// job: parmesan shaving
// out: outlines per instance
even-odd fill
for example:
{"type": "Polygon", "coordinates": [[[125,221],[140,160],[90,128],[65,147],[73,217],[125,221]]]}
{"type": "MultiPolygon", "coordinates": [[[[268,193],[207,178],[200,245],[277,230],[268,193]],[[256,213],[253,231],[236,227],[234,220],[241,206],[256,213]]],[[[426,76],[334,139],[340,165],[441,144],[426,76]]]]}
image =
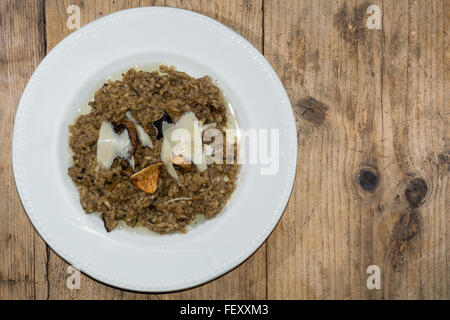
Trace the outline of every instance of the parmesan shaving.
{"type": "Polygon", "coordinates": [[[164,138],[161,153],[161,159],[170,175],[176,180],[179,186],[181,185],[178,177],[173,165],[173,160],[174,156],[182,156],[186,161],[186,163],[194,163],[199,171],[202,172],[208,168],[203,154],[202,133],[204,128],[193,112],[189,111],[184,114],[176,123],[168,124],[167,122],[163,122],[162,127],[162,131],[164,138]]]}
{"type": "Polygon", "coordinates": [[[120,135],[115,132],[112,124],[106,121],[103,121],[99,133],[99,137],[97,143],[97,161],[101,169],[109,169],[113,162],[116,157],[120,157],[124,159],[129,159],[133,149],[133,147],[127,130],[124,130],[120,135]]]}

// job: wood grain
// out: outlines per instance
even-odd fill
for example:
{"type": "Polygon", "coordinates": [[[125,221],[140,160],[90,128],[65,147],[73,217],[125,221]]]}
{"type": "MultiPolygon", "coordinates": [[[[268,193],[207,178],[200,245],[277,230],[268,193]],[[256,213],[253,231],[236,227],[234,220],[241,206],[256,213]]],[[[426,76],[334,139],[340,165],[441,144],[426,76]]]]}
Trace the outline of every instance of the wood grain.
{"type": "Polygon", "coordinates": [[[298,116],[299,157],[295,187],[287,209],[279,225],[268,241],[268,298],[315,299],[319,298],[360,299],[400,298],[405,299],[448,298],[448,236],[449,231],[448,216],[448,107],[443,100],[444,74],[444,3],[440,1],[429,2],[411,1],[319,1],[285,2],[265,1],[265,54],[283,80],[298,116]],[[414,212],[405,197],[405,190],[413,178],[423,178],[429,186],[424,203],[414,212]],[[319,123],[303,116],[305,96],[311,96],[327,105],[326,118],[319,123]],[[383,27],[380,31],[366,28],[366,9],[372,3],[383,9],[383,27]],[[382,273],[382,290],[368,290],[366,268],[370,265],[379,265],[382,273]],[[379,180],[373,193],[362,189],[358,179],[361,170],[372,172],[379,180]]]}
{"type": "Polygon", "coordinates": [[[2,104],[0,108],[0,132],[2,151],[0,155],[0,213],[2,220],[0,227],[0,298],[18,299],[23,298],[40,298],[46,289],[45,254],[45,244],[37,234],[28,219],[22,207],[16,191],[11,165],[11,141],[15,110],[27,81],[45,54],[45,49],[43,45],[43,8],[42,1],[0,1],[0,100],[2,104]]]}
{"type": "Polygon", "coordinates": [[[3,151],[0,155],[0,213],[5,223],[0,224],[0,299],[266,299],[450,299],[450,226],[448,181],[450,148],[448,127],[450,58],[448,33],[450,17],[449,0],[369,0],[304,0],[210,1],[154,0],[72,0],[2,0],[0,4],[0,101],[0,131],[3,151]],[[281,78],[289,94],[297,120],[299,154],[294,190],[282,219],[266,243],[245,263],[217,280],[191,290],[161,295],[138,294],[109,287],[82,275],[81,290],[69,290],[66,286],[68,265],[45,245],[28,220],[16,192],[11,166],[11,139],[15,109],[30,75],[46,53],[71,32],[66,25],[68,5],[79,5],[82,25],[115,11],[133,7],[154,5],[179,7],[202,13],[220,21],[238,32],[264,53],[281,78]],[[368,290],[366,268],[371,265],[379,265],[382,276],[382,289],[368,290]],[[367,29],[368,5],[378,5],[382,11],[382,30],[367,29]]]}

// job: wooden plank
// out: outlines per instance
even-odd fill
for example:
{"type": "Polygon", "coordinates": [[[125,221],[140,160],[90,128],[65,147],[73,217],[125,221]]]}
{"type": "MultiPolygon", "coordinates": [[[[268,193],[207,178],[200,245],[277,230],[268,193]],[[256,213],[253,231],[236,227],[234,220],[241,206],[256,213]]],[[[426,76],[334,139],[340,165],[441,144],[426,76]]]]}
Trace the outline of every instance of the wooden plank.
{"type": "MultiPolygon", "coordinates": [[[[428,190],[424,203],[417,210],[419,232],[416,237],[405,243],[406,248],[401,253],[400,265],[397,272],[392,272],[388,280],[392,283],[398,283],[403,291],[398,295],[403,298],[436,299],[449,299],[448,264],[449,247],[444,239],[448,239],[449,227],[447,214],[448,174],[448,109],[443,98],[444,90],[444,14],[445,10],[443,1],[424,2],[416,1],[398,3],[385,3],[385,25],[386,43],[383,94],[385,98],[386,114],[391,120],[393,154],[400,171],[408,182],[417,178],[423,178],[427,184],[428,190]],[[404,23],[392,23],[400,20],[404,23]]],[[[390,296],[396,297],[397,288],[392,287],[390,296]]]]}
{"type": "MultiPolygon", "coordinates": [[[[450,34],[448,31],[450,28],[450,1],[446,0],[443,3],[444,10],[443,17],[443,31],[444,33],[442,61],[443,67],[443,77],[442,96],[444,111],[443,109],[442,115],[444,123],[445,141],[447,152],[442,153],[438,156],[440,164],[444,171],[447,169],[447,172],[450,171],[450,154],[448,151],[450,148],[449,144],[450,140],[449,121],[450,114],[449,112],[450,90],[450,34]]],[[[446,242],[447,260],[447,264],[450,259],[448,258],[450,247],[450,216],[449,213],[443,223],[444,229],[446,226],[446,239],[441,239],[446,242]]],[[[446,295],[450,295],[450,272],[448,272],[448,264],[447,266],[446,277],[441,277],[442,281],[446,281],[447,285],[447,290],[446,295]]],[[[444,200],[444,207],[439,209],[448,212],[448,208],[450,207],[450,196],[447,191],[444,200]]],[[[446,185],[443,186],[444,190],[448,190],[448,180],[446,180],[446,185]]]]}
{"type": "Polygon", "coordinates": [[[45,245],[35,232],[22,207],[16,191],[11,164],[11,151],[12,133],[16,107],[26,84],[33,71],[45,54],[44,43],[42,35],[43,25],[43,1],[14,1],[6,0],[0,2],[0,99],[2,103],[0,110],[0,133],[2,149],[0,156],[0,212],[2,216],[0,227],[0,298],[5,299],[18,299],[41,298],[46,290],[45,271],[45,245]],[[39,284],[45,291],[35,291],[35,284],[39,284]]]}
{"type": "Polygon", "coordinates": [[[450,299],[449,247],[450,217],[447,213],[449,158],[448,108],[450,63],[448,25],[450,20],[449,1],[348,1],[341,0],[293,1],[150,1],[144,0],[96,1],[13,1],[0,1],[0,81],[0,97],[6,107],[0,108],[0,131],[6,151],[0,155],[0,210],[6,222],[0,226],[0,298],[117,299],[153,299],[266,298],[287,299],[287,298],[450,299]],[[81,291],[66,289],[67,264],[47,248],[27,219],[15,189],[11,167],[11,138],[15,109],[25,85],[31,74],[46,52],[72,31],[66,27],[67,7],[74,4],[81,7],[81,25],[111,12],[141,5],[165,5],[189,9],[211,16],[238,31],[265,54],[283,80],[298,115],[299,157],[295,187],[284,216],[266,245],[241,266],[217,280],[191,290],[165,295],[146,295],[113,289],[82,275],[81,291]],[[383,10],[383,27],[380,31],[364,28],[369,4],[377,4],[383,10]],[[382,274],[382,290],[368,290],[366,268],[373,264],[380,266],[382,274]],[[361,169],[366,169],[362,179],[358,180],[361,169]]]}
{"type": "MultiPolygon", "coordinates": [[[[191,299],[208,299],[212,297],[224,299],[264,299],[266,294],[266,265],[265,246],[263,245],[250,259],[236,269],[217,280],[193,289],[177,293],[158,295],[146,295],[117,290],[99,283],[85,276],[81,276],[81,290],[68,290],[65,285],[67,277],[66,271],[68,266],[60,257],[51,251],[50,255],[48,272],[49,286],[49,297],[57,299],[75,299],[79,298],[88,299],[170,299],[174,298],[191,299]]],[[[72,31],[66,27],[67,9],[69,5],[78,5],[81,10],[81,26],[106,14],[136,6],[166,5],[193,10],[212,17],[222,22],[240,33],[261,50],[262,38],[262,1],[243,2],[239,1],[139,1],[112,1],[100,0],[85,2],[87,1],[47,0],[46,5],[46,35],[48,51],[72,31]]]]}
{"type": "Polygon", "coordinates": [[[448,150],[446,129],[448,125],[443,97],[443,43],[444,39],[443,2],[391,1],[295,1],[285,2],[265,1],[265,54],[278,72],[287,88],[298,116],[299,156],[296,181],[293,194],[281,222],[268,241],[268,298],[332,299],[431,298],[448,298],[448,218],[446,214],[448,178],[448,150]],[[423,178],[428,187],[422,204],[415,209],[404,193],[414,178],[423,178]],[[324,121],[311,121],[317,117],[304,117],[305,103],[312,100],[304,97],[311,96],[327,105],[324,121]],[[379,265],[382,275],[382,290],[369,290],[366,286],[366,268],[370,265],[379,265]],[[368,5],[378,5],[384,13],[382,30],[366,28],[368,5]],[[358,178],[362,169],[372,173],[362,175],[361,185],[358,178]]]}

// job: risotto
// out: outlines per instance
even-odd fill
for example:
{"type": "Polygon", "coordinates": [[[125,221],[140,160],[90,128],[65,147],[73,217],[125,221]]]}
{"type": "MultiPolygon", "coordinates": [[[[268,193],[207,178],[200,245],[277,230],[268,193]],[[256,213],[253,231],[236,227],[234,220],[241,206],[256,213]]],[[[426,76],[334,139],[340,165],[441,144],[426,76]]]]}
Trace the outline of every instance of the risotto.
{"type": "Polygon", "coordinates": [[[166,66],[161,66],[158,71],[148,72],[131,69],[124,73],[121,80],[106,82],[95,94],[90,104],[91,110],[88,114],[80,115],[69,128],[70,133],[69,144],[73,152],[73,163],[68,172],[79,192],[81,204],[86,213],[100,213],[108,232],[114,230],[121,220],[131,227],[142,226],[159,233],[186,232],[186,227],[198,214],[212,219],[223,209],[235,188],[240,168],[239,164],[189,162],[189,156],[171,154],[170,138],[164,133],[194,119],[200,124],[200,129],[211,128],[225,132],[229,115],[223,93],[207,76],[197,79],[166,66]]]}

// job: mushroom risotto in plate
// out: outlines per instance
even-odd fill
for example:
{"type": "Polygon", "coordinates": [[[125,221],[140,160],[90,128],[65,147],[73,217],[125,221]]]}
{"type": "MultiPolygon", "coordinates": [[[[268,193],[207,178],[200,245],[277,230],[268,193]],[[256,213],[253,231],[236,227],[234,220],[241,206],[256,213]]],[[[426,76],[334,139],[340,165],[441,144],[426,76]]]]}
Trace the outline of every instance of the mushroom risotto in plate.
{"type": "Polygon", "coordinates": [[[202,143],[208,130],[217,130],[225,135],[230,116],[222,91],[206,76],[196,79],[166,66],[162,66],[157,70],[149,72],[132,69],[123,74],[121,80],[107,82],[96,92],[93,100],[89,102],[90,110],[87,114],[80,115],[69,128],[71,134],[69,141],[73,156],[73,163],[68,172],[79,191],[81,205],[86,213],[99,212],[108,231],[112,231],[122,219],[130,227],[140,225],[159,233],[186,232],[186,226],[199,214],[211,219],[220,212],[233,192],[239,172],[240,165],[224,161],[208,162],[205,155],[208,149],[218,153],[219,160],[225,160],[227,150],[211,148],[211,144],[202,143]],[[188,145],[174,141],[175,129],[186,130],[188,145]],[[197,162],[193,155],[197,148],[201,155],[197,162]]]}
{"type": "Polygon", "coordinates": [[[278,76],[262,54],[240,35],[211,18],[191,11],[165,7],[143,7],[116,12],[91,22],[70,34],[49,52],[34,73],[24,91],[16,113],[12,149],[15,183],[25,211],[36,230],[49,247],[68,263],[90,277],[115,287],[144,292],[165,292],[189,288],[212,280],[236,267],[258,249],[279,221],[291,193],[297,165],[297,131],[289,98],[278,76]]]}

